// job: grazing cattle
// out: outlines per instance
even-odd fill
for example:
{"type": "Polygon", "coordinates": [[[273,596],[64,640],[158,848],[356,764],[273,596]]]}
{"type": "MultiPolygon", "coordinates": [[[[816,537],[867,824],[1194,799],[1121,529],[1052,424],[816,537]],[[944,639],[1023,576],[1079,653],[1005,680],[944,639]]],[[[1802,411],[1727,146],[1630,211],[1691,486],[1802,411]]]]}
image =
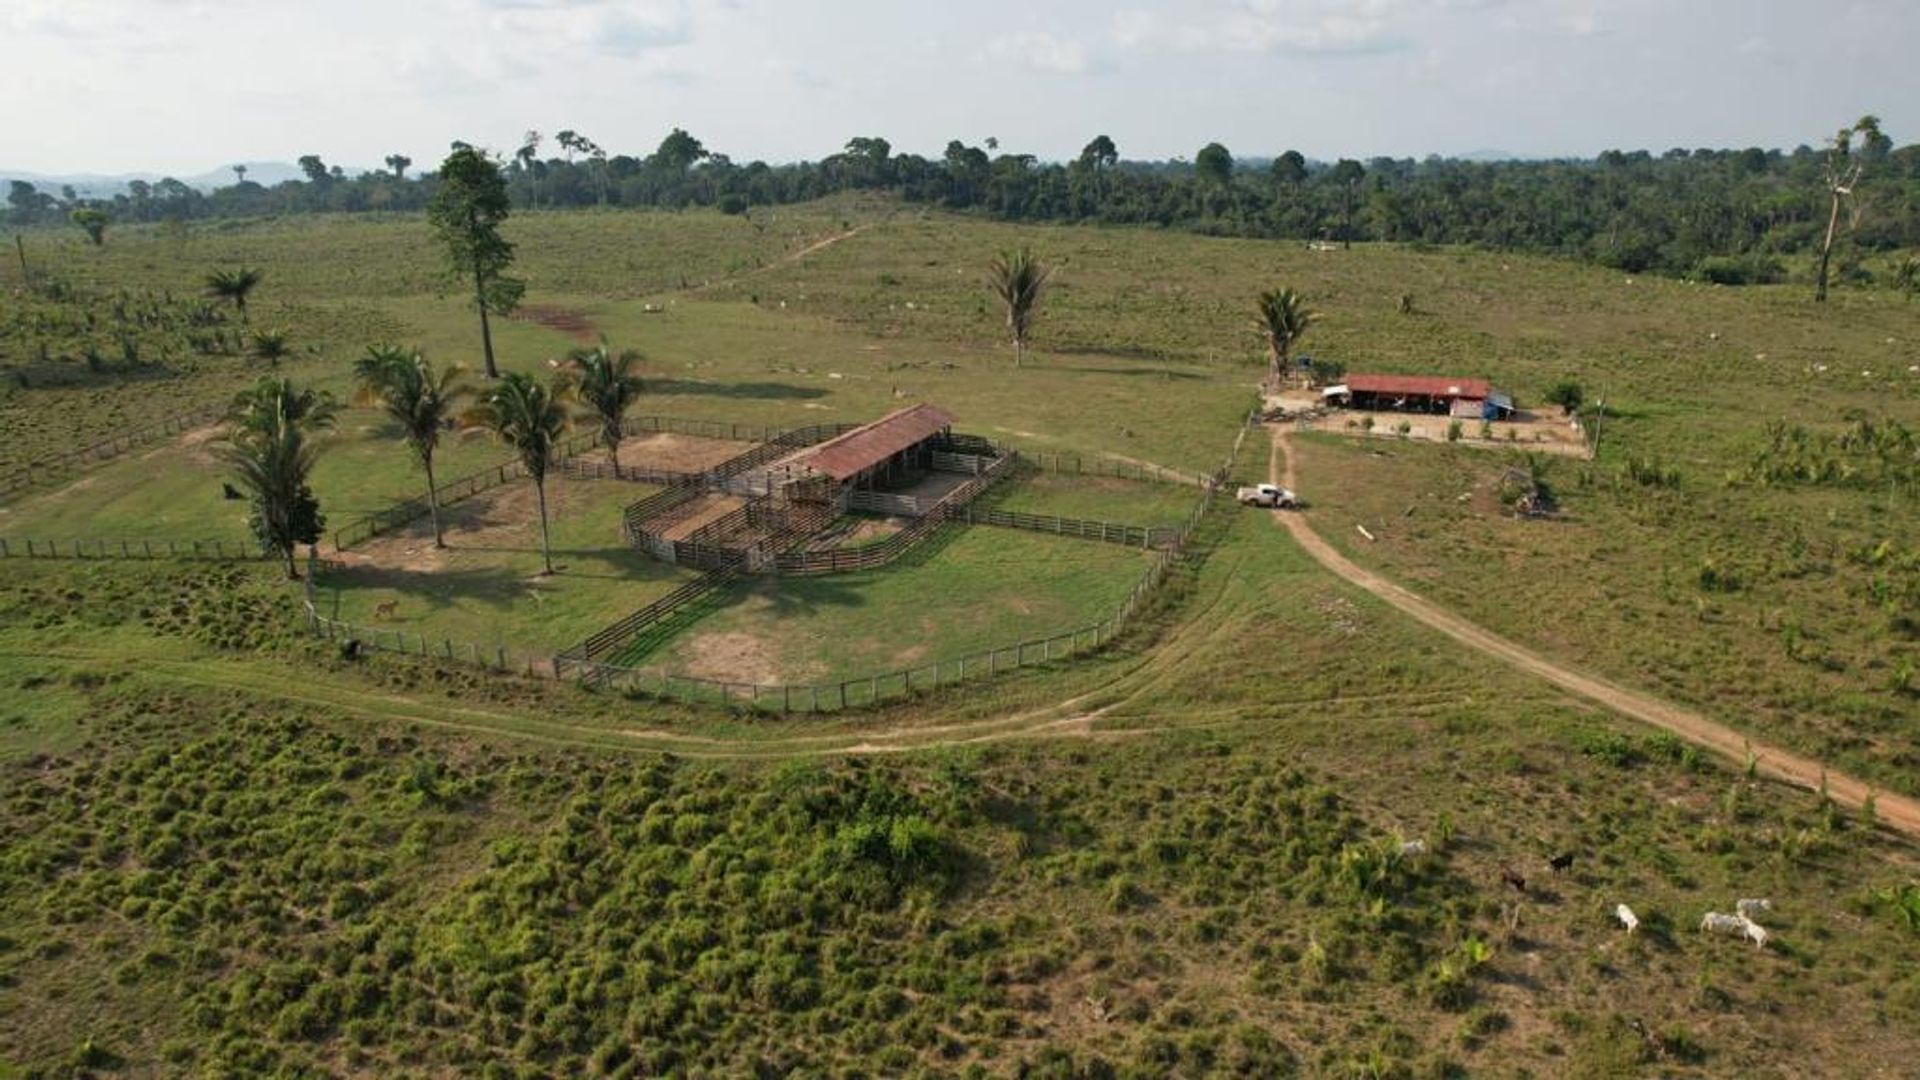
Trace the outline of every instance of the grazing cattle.
{"type": "Polygon", "coordinates": [[[1765,898],[1753,899],[1744,898],[1737,901],[1736,908],[1739,915],[1750,920],[1756,919],[1761,915],[1771,912],[1771,901],[1765,898]]]}
{"type": "Polygon", "coordinates": [[[1402,858],[1409,858],[1425,854],[1428,849],[1423,839],[1416,839],[1403,842],[1400,846],[1399,853],[1402,858]]]}
{"type": "Polygon", "coordinates": [[[1740,916],[1741,932],[1759,948],[1765,949],[1770,936],[1768,931],[1761,925],[1744,916],[1740,916]]]}
{"type": "Polygon", "coordinates": [[[349,638],[341,644],[340,652],[343,659],[350,660],[358,660],[362,654],[362,642],[356,638],[349,638]]]}
{"type": "Polygon", "coordinates": [[[1550,868],[1555,874],[1569,870],[1575,861],[1575,852],[1566,852],[1549,858],[1550,868]]]}
{"type": "Polygon", "coordinates": [[[1740,916],[1710,911],[1704,915],[1701,924],[1701,931],[1740,936],[1746,936],[1746,926],[1749,921],[1740,916]]]}
{"type": "Polygon", "coordinates": [[[1616,917],[1629,934],[1635,933],[1639,924],[1639,920],[1637,916],[1628,905],[1622,903],[1617,905],[1615,912],[1616,917]]]}
{"type": "Polygon", "coordinates": [[[1502,866],[1501,871],[1501,879],[1503,884],[1512,888],[1517,892],[1523,895],[1527,894],[1527,883],[1525,878],[1511,868],[1502,866]]]}
{"type": "Polygon", "coordinates": [[[394,599],[381,602],[375,605],[374,612],[375,617],[384,620],[393,618],[396,614],[398,601],[394,599]]]}
{"type": "Polygon", "coordinates": [[[230,501],[244,500],[245,496],[229,482],[222,482],[223,499],[230,501]]]}

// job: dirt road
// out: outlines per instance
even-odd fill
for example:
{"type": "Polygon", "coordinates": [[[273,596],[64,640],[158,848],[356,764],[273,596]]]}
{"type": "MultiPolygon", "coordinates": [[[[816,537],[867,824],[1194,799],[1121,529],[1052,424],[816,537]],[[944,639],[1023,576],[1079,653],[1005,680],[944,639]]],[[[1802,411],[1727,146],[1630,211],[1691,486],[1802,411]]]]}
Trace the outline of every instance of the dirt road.
{"type": "MultiPolygon", "coordinates": [[[[1364,589],[1417,620],[1459,642],[1631,718],[1661,728],[1743,766],[1752,754],[1758,773],[1817,791],[1824,777],[1829,795],[1839,804],[1860,808],[1872,792],[1879,822],[1910,836],[1920,837],[1920,801],[1874,789],[1852,777],[1823,768],[1820,763],[1753,739],[1699,714],[1589,674],[1577,672],[1452,613],[1346,558],[1314,531],[1303,513],[1275,510],[1273,516],[1313,558],[1336,575],[1364,589]]],[[[1269,467],[1270,481],[1296,490],[1294,456],[1287,452],[1287,431],[1274,428],[1269,467]]]]}

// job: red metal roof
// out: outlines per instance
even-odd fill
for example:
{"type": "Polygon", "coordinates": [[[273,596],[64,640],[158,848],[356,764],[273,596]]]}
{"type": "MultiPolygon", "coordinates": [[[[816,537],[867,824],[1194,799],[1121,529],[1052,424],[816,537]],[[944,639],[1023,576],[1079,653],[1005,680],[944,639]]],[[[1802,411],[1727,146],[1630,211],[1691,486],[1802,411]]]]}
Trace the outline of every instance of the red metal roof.
{"type": "Polygon", "coordinates": [[[1352,392],[1382,395],[1408,395],[1458,399],[1485,400],[1493,390],[1487,380],[1457,378],[1438,376],[1358,374],[1345,376],[1342,380],[1352,392]]]}
{"type": "Polygon", "coordinates": [[[930,404],[919,404],[892,413],[878,420],[837,436],[797,456],[796,463],[839,481],[844,481],[904,450],[916,445],[949,428],[955,418],[944,410],[930,404]]]}

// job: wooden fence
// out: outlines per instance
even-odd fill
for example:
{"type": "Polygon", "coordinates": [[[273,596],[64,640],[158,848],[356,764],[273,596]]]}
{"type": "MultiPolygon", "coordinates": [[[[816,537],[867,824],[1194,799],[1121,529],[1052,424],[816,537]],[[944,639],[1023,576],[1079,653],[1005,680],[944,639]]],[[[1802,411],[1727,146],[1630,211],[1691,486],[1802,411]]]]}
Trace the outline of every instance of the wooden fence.
{"type": "MultiPolygon", "coordinates": [[[[428,514],[431,508],[427,499],[423,496],[409,499],[350,522],[333,532],[335,550],[342,550],[371,538],[394,531],[428,514]]],[[[529,475],[525,465],[517,458],[437,486],[434,490],[442,509],[480,493],[529,475]]],[[[599,432],[579,433],[564,440],[554,448],[555,462],[563,463],[574,455],[599,444],[599,432]]]]}
{"type": "Polygon", "coordinates": [[[721,570],[705,574],[676,588],[667,594],[609,626],[591,635],[579,644],[559,654],[554,660],[555,676],[560,676],[623,650],[642,633],[674,613],[714,592],[734,579],[736,575],[729,571],[721,570]]]}
{"type": "Polygon", "coordinates": [[[126,560],[186,559],[195,560],[260,560],[270,555],[253,539],[235,540],[207,539],[203,540],[109,539],[102,538],[63,540],[28,538],[0,538],[0,558],[47,559],[126,560]]]}
{"type": "Polygon", "coordinates": [[[984,524],[1094,540],[1134,547],[1149,548],[1168,546],[1178,539],[1181,530],[1174,527],[1150,527],[1094,520],[1065,518],[993,509],[982,509],[969,506],[958,510],[958,520],[973,524],[984,524]]]}
{"type": "Polygon", "coordinates": [[[1078,455],[1019,449],[1011,452],[1023,464],[1040,470],[1074,475],[1103,477],[1186,486],[1204,486],[1209,477],[1144,462],[1131,462],[1102,458],[1085,458],[1078,455]]]}
{"type": "Polygon", "coordinates": [[[609,461],[586,461],[571,457],[561,464],[562,475],[571,480],[612,480],[670,486],[698,483],[703,474],[630,466],[615,466],[609,461]]]}
{"type": "Polygon", "coordinates": [[[51,484],[79,468],[111,459],[162,439],[216,422],[225,414],[224,408],[212,408],[175,416],[153,425],[131,431],[76,449],[38,459],[0,476],[0,499],[8,498],[33,487],[51,484]]]}
{"type": "Polygon", "coordinates": [[[916,544],[928,538],[950,521],[958,510],[962,509],[1011,471],[1015,461],[1010,456],[998,459],[979,474],[952,489],[909,524],[882,541],[849,549],[834,548],[823,551],[792,551],[779,553],[773,560],[774,573],[782,575],[805,575],[848,572],[875,568],[892,561],[916,544]]]}
{"type": "Polygon", "coordinates": [[[484,648],[472,642],[456,643],[444,637],[437,642],[418,632],[410,633],[402,628],[387,628],[364,624],[358,625],[320,615],[311,601],[302,600],[301,607],[312,635],[339,642],[356,641],[360,649],[393,653],[399,655],[468,663],[484,669],[501,672],[519,671],[528,675],[546,675],[551,673],[540,670],[531,656],[510,654],[502,644],[484,648]]]}

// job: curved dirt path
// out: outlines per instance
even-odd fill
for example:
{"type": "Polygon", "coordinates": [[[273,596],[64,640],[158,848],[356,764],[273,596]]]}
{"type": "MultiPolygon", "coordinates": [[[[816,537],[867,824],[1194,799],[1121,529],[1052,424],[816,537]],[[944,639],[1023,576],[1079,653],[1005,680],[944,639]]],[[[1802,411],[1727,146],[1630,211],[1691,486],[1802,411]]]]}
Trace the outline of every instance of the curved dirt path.
{"type": "Polygon", "coordinates": [[[884,224],[892,218],[890,213],[878,221],[866,222],[843,231],[835,233],[795,250],[761,266],[713,279],[681,290],[684,294],[697,294],[721,285],[733,284],[793,265],[820,251],[856,236],[878,225],[884,224]]]}
{"type": "MultiPolygon", "coordinates": [[[[1920,801],[1875,789],[1852,777],[1825,768],[1818,762],[1754,739],[1702,715],[1598,677],[1573,670],[1448,611],[1388,579],[1349,560],[1313,530],[1302,513],[1275,510],[1273,516],[1313,558],[1332,573],[1364,589],[1422,623],[1459,642],[1621,714],[1662,729],[1742,765],[1751,753],[1758,773],[1816,791],[1824,780],[1830,797],[1840,804],[1859,809],[1871,794],[1879,823],[1913,837],[1920,837],[1920,801]]],[[[1296,490],[1294,462],[1284,429],[1273,428],[1269,466],[1270,481],[1296,490]]]]}

